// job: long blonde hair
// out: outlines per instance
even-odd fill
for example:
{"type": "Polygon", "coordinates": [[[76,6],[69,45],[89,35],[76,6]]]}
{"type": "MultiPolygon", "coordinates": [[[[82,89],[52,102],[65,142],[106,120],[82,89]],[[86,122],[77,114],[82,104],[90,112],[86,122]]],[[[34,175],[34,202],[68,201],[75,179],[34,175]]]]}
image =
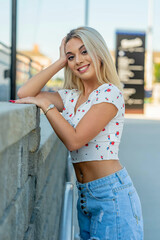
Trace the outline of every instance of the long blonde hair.
{"type": "MultiPolygon", "coordinates": [[[[66,43],[71,39],[73,38],[77,38],[81,39],[84,44],[87,51],[93,62],[95,69],[97,78],[99,83],[102,84],[107,83],[111,83],[118,87],[120,91],[123,91],[123,88],[118,76],[115,66],[107,46],[102,36],[94,29],[90,27],[81,27],[72,30],[67,34],[66,39],[66,43]],[[101,62],[101,66],[99,69],[99,59],[101,62]]],[[[67,64],[64,71],[64,75],[65,79],[63,88],[70,89],[77,89],[82,92],[84,92],[84,87],[82,82],[70,69],[67,64]]]]}

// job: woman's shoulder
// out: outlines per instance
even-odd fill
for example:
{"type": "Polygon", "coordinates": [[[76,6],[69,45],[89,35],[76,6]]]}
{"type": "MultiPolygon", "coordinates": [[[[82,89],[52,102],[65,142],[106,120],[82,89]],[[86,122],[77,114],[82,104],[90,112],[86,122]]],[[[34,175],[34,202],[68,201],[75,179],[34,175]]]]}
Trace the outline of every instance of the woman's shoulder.
{"type": "Polygon", "coordinates": [[[93,92],[95,93],[93,97],[98,96],[102,96],[102,95],[106,96],[106,94],[108,95],[115,96],[113,95],[118,96],[118,95],[122,96],[122,93],[119,88],[115,85],[111,83],[105,83],[101,85],[93,92]]]}
{"type": "Polygon", "coordinates": [[[100,86],[102,89],[108,90],[108,92],[113,91],[121,92],[117,86],[112,83],[105,83],[100,86]]]}
{"type": "Polygon", "coordinates": [[[115,105],[120,111],[125,108],[124,99],[122,93],[119,89],[118,87],[111,83],[104,83],[97,88],[92,96],[92,104],[96,104],[104,102],[111,103],[115,105]]]}

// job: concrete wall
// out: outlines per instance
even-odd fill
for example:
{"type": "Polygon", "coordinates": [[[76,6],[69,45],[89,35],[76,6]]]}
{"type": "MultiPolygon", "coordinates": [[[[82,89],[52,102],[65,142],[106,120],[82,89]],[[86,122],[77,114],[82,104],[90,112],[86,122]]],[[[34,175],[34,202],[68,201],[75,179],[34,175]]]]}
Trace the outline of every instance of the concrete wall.
{"type": "Polygon", "coordinates": [[[64,188],[66,180],[67,150],[61,141],[57,137],[45,116],[40,114],[39,108],[34,105],[26,104],[14,104],[6,102],[0,102],[0,240],[54,240],[58,239],[61,209],[63,201],[64,188]]]}

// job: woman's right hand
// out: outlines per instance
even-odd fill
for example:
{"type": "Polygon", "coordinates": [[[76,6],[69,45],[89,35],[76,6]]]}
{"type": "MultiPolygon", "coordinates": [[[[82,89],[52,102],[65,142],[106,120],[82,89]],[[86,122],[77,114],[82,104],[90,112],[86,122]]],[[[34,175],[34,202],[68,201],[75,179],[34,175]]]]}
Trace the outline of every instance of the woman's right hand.
{"type": "Polygon", "coordinates": [[[67,61],[67,57],[65,51],[65,42],[66,38],[65,36],[62,40],[61,44],[59,50],[60,48],[60,60],[63,62],[64,66],[66,65],[67,61]]]}

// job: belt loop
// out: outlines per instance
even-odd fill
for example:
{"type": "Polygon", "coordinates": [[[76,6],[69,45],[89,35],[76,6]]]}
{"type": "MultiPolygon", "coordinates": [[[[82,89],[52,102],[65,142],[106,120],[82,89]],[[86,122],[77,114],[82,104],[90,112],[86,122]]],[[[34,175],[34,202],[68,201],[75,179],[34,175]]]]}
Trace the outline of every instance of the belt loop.
{"type": "Polygon", "coordinates": [[[116,174],[119,179],[120,183],[123,184],[124,184],[124,182],[118,172],[116,174]]]}

